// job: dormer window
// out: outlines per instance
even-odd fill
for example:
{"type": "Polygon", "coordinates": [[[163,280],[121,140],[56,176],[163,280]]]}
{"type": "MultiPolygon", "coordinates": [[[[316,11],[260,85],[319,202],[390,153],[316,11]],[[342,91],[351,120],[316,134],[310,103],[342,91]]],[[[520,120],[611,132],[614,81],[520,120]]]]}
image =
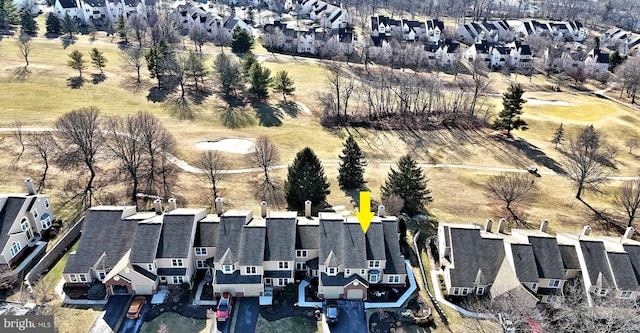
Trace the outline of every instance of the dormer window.
{"type": "Polygon", "coordinates": [[[232,273],[235,271],[235,265],[223,265],[222,267],[223,273],[227,274],[232,273]]]}
{"type": "Polygon", "coordinates": [[[333,276],[337,275],[337,268],[335,267],[327,267],[326,269],[326,273],[329,275],[333,276]]]}
{"type": "Polygon", "coordinates": [[[287,262],[279,262],[278,264],[279,269],[289,269],[289,263],[287,262]]]}
{"type": "Polygon", "coordinates": [[[380,268],[380,261],[378,260],[369,260],[369,268],[380,268]]]}

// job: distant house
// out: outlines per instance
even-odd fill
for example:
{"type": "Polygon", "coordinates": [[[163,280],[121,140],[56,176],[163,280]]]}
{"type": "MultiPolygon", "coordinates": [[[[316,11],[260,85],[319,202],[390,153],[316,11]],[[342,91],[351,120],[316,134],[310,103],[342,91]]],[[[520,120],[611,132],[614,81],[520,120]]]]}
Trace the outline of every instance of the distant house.
{"type": "Polygon", "coordinates": [[[427,42],[432,43],[438,43],[444,36],[444,28],[445,30],[444,22],[437,19],[427,19],[426,22],[426,36],[427,42]]]}
{"type": "Polygon", "coordinates": [[[52,210],[48,195],[37,193],[34,183],[30,178],[25,181],[27,192],[26,194],[0,194],[0,265],[13,269],[23,263],[30,249],[36,248],[42,237],[51,227],[55,220],[55,216],[52,210]]]}
{"type": "Polygon", "coordinates": [[[63,19],[67,13],[72,19],[77,20],[81,19],[80,15],[80,10],[78,0],[56,0],[54,7],[55,13],[58,18],[63,19]]]}
{"type": "Polygon", "coordinates": [[[508,60],[509,66],[517,68],[532,68],[532,53],[530,48],[528,44],[523,43],[519,41],[515,41],[507,46],[510,48],[509,61],[508,60]]]}
{"type": "Polygon", "coordinates": [[[591,69],[596,72],[604,72],[608,70],[609,64],[609,54],[602,52],[600,49],[596,48],[588,53],[584,62],[586,68],[591,69]]]}

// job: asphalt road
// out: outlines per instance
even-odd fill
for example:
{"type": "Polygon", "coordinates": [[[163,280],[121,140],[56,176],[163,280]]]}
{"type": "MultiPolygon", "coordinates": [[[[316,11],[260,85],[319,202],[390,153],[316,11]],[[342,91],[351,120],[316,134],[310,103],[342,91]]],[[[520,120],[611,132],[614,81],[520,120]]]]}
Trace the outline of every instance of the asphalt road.
{"type": "Polygon", "coordinates": [[[240,333],[250,333],[255,332],[258,314],[259,314],[259,303],[258,298],[237,298],[238,302],[236,303],[236,307],[234,311],[236,311],[236,315],[235,332],[240,333]]]}
{"type": "Polygon", "coordinates": [[[331,333],[368,333],[368,326],[366,320],[366,315],[363,301],[344,301],[338,301],[339,313],[339,321],[337,324],[329,326],[331,333]]]}
{"type": "Polygon", "coordinates": [[[109,297],[108,301],[104,307],[105,313],[103,319],[114,331],[119,318],[123,314],[131,296],[127,295],[114,295],[109,297]]]}
{"type": "Polygon", "coordinates": [[[147,302],[144,307],[138,319],[129,319],[125,317],[122,322],[118,331],[118,333],[138,333],[140,330],[144,322],[144,319],[150,308],[149,300],[150,302],[150,297],[147,297],[147,302]]]}

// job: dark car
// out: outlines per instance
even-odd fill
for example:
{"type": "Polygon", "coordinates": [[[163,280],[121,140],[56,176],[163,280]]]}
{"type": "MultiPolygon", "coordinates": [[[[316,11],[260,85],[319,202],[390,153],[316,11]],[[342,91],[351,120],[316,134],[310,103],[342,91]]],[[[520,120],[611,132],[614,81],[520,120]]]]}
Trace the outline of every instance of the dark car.
{"type": "Polygon", "coordinates": [[[331,302],[327,302],[327,304],[325,308],[325,312],[326,322],[329,324],[333,324],[338,323],[339,319],[338,320],[339,311],[337,303],[334,301],[329,301],[331,302]]]}
{"type": "Polygon", "coordinates": [[[232,300],[231,296],[229,292],[224,292],[221,298],[217,308],[216,315],[216,319],[219,321],[226,321],[228,318],[232,308],[232,300]]]}
{"type": "Polygon", "coordinates": [[[136,296],[130,306],[125,317],[131,319],[136,319],[139,317],[142,310],[143,309],[146,302],[146,297],[142,296],[136,296]]]}

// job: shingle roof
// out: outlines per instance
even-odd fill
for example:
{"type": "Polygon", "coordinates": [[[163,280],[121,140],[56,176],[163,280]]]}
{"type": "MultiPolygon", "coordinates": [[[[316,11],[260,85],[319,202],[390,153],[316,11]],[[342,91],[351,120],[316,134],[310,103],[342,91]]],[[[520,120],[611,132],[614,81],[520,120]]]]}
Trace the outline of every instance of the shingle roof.
{"type": "Polygon", "coordinates": [[[629,254],[629,257],[637,280],[640,281],[640,246],[634,245],[623,245],[624,250],[629,254]]]}
{"type": "Polygon", "coordinates": [[[138,220],[132,219],[121,219],[123,209],[113,210],[107,210],[89,209],[86,214],[80,240],[74,256],[69,258],[65,267],[64,273],[81,273],[88,272],[91,267],[102,257],[99,269],[105,268],[107,270],[117,263],[121,258],[131,247],[135,231],[138,224],[138,220]]]}
{"type": "Polygon", "coordinates": [[[599,241],[591,241],[581,240],[580,244],[587,270],[587,272],[583,272],[583,274],[588,273],[591,281],[595,282],[598,278],[599,273],[602,273],[603,277],[610,283],[613,281],[607,260],[604,244],[599,241]]]}
{"type": "Polygon", "coordinates": [[[380,222],[372,222],[366,234],[366,255],[368,260],[386,260],[385,251],[385,244],[384,239],[383,224],[380,222]]]}
{"type": "Polygon", "coordinates": [[[608,257],[610,265],[616,285],[619,290],[639,290],[638,280],[636,278],[632,264],[629,257],[629,254],[624,252],[607,252],[608,257]]]}
{"type": "Polygon", "coordinates": [[[520,281],[525,282],[537,282],[539,278],[537,272],[538,271],[533,268],[536,267],[536,262],[533,251],[532,246],[528,244],[511,244],[510,246],[513,257],[514,267],[517,276],[520,281]]]}
{"type": "MultiPolygon", "coordinates": [[[[265,246],[265,237],[266,231],[264,227],[243,227],[240,245],[240,253],[238,259],[239,265],[246,266],[258,266],[263,265],[265,246]]],[[[296,254],[292,252],[292,258],[296,254]]]]}
{"type": "Polygon", "coordinates": [[[106,1],[104,0],[83,0],[86,4],[92,7],[105,7],[106,5],[106,1]]]}
{"type": "Polygon", "coordinates": [[[307,267],[311,268],[312,269],[318,269],[318,265],[319,261],[318,258],[313,258],[315,259],[308,260],[306,263],[307,267]]]}
{"type": "Polygon", "coordinates": [[[228,248],[220,258],[219,260],[222,265],[232,265],[236,262],[232,252],[230,248],[228,248]]]}
{"type": "Polygon", "coordinates": [[[580,269],[580,265],[576,250],[573,245],[558,245],[559,250],[562,258],[563,265],[565,269],[580,269]]]}
{"type": "Polygon", "coordinates": [[[186,275],[186,268],[158,268],[157,271],[158,275],[165,276],[177,276],[186,275]]]}
{"type": "Polygon", "coordinates": [[[319,262],[324,264],[332,250],[336,255],[342,255],[342,245],[341,247],[342,239],[342,220],[321,220],[319,224],[319,262]]]}
{"type": "Polygon", "coordinates": [[[163,225],[157,252],[157,258],[187,258],[192,247],[192,232],[194,224],[198,222],[195,220],[194,215],[173,215],[165,214],[163,220],[163,225]]]}
{"type": "Polygon", "coordinates": [[[221,270],[216,270],[215,275],[215,283],[218,284],[260,284],[262,281],[262,275],[241,275],[238,270],[231,274],[223,274],[221,270]]]}
{"type": "Polygon", "coordinates": [[[318,225],[305,225],[297,224],[296,227],[297,230],[296,235],[295,249],[319,249],[319,234],[318,225]]]}
{"type": "Polygon", "coordinates": [[[337,258],[333,250],[332,249],[329,253],[329,254],[324,262],[324,266],[329,267],[335,267],[339,266],[340,263],[337,258]]]}
{"type": "MultiPolygon", "coordinates": [[[[21,210],[24,205],[27,198],[14,197],[9,197],[4,205],[0,211],[0,223],[3,223],[0,227],[0,250],[5,247],[9,237],[9,232],[12,226],[21,210]]],[[[28,198],[30,200],[34,200],[34,198],[28,198]]]]}
{"type": "Polygon", "coordinates": [[[140,222],[136,228],[132,244],[130,259],[131,263],[151,263],[154,261],[160,238],[162,227],[162,222],[154,223],[140,222]]]}
{"type": "Polygon", "coordinates": [[[383,219],[383,226],[385,246],[386,267],[384,271],[388,274],[406,274],[406,267],[404,263],[404,258],[400,250],[398,234],[398,224],[396,219],[383,219]]]}
{"type": "Polygon", "coordinates": [[[454,262],[455,268],[450,270],[451,281],[453,286],[472,286],[477,275],[478,270],[482,269],[483,273],[488,281],[494,281],[497,273],[505,257],[503,239],[495,239],[481,238],[479,229],[472,229],[454,228],[450,228],[452,253],[451,254],[454,262]]]}
{"type": "Polygon", "coordinates": [[[61,7],[66,9],[69,8],[77,8],[78,6],[76,0],[56,0],[60,3],[61,7]]]}
{"type": "Polygon", "coordinates": [[[322,286],[345,286],[355,280],[357,280],[364,285],[367,286],[370,284],[364,279],[357,274],[353,274],[349,277],[345,278],[343,273],[339,273],[335,276],[330,276],[325,273],[321,273],[320,279],[322,280],[322,286]]]}
{"type": "Polygon", "coordinates": [[[264,245],[264,261],[292,261],[295,259],[296,231],[296,217],[291,218],[266,218],[266,237],[264,245]]]}
{"type": "Polygon", "coordinates": [[[547,279],[565,279],[565,273],[562,258],[556,239],[549,237],[535,237],[529,236],[529,242],[532,246],[533,251],[535,258],[538,275],[540,278],[547,279]]]}
{"type": "Polygon", "coordinates": [[[215,253],[214,258],[222,258],[223,254],[229,249],[236,255],[240,253],[240,242],[242,229],[245,222],[245,216],[223,216],[221,218],[217,236],[215,253]]]}
{"type": "Polygon", "coordinates": [[[365,236],[360,225],[356,220],[356,223],[343,223],[342,228],[343,233],[342,238],[342,262],[346,268],[367,268],[365,241],[365,236]]]}
{"type": "Polygon", "coordinates": [[[198,222],[194,244],[195,247],[215,247],[217,238],[218,229],[220,224],[216,221],[204,221],[202,220],[198,222]]]}

